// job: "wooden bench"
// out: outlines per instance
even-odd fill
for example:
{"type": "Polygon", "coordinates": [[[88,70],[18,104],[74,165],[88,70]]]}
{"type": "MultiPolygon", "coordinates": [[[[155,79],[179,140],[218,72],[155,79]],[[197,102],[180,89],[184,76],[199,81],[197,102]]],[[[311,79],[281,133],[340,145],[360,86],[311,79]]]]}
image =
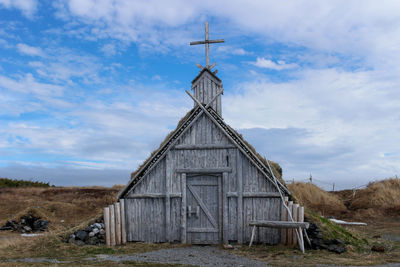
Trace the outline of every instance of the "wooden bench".
{"type": "Polygon", "coordinates": [[[300,248],[304,254],[304,242],[303,237],[302,230],[308,229],[310,223],[306,222],[300,222],[278,221],[263,221],[259,220],[261,221],[250,221],[249,225],[253,227],[249,246],[250,248],[254,240],[256,228],[260,227],[279,228],[289,228],[298,229],[299,238],[299,242],[300,248]]]}

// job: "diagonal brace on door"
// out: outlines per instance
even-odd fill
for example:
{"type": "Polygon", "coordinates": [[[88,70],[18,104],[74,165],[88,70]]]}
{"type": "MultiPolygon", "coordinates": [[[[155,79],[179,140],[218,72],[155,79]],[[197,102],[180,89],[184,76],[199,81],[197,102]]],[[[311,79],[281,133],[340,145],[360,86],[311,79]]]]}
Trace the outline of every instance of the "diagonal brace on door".
{"type": "Polygon", "coordinates": [[[214,218],[211,214],[207,207],[201,199],[197,193],[193,188],[191,185],[189,185],[187,186],[189,190],[192,194],[195,199],[198,203],[208,218],[212,225],[216,228],[218,227],[217,223],[214,218]]]}

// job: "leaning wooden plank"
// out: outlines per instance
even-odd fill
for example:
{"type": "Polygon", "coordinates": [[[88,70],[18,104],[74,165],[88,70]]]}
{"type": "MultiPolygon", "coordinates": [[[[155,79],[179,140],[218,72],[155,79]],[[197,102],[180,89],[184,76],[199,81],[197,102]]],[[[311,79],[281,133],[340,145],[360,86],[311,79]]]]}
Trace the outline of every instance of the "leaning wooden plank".
{"type": "Polygon", "coordinates": [[[252,244],[255,236],[255,231],[257,226],[255,225],[253,225],[251,237],[249,245],[250,248],[252,244]]]}
{"type": "Polygon", "coordinates": [[[126,235],[126,226],[125,209],[125,201],[124,199],[120,199],[120,204],[121,212],[120,210],[121,218],[121,240],[122,244],[126,244],[127,240],[126,235]]]}
{"type": "Polygon", "coordinates": [[[251,226],[267,227],[276,228],[297,228],[299,227],[303,229],[308,229],[309,227],[309,223],[307,222],[298,222],[278,221],[266,221],[259,220],[255,221],[250,221],[249,224],[251,226]]]}
{"type": "Polygon", "coordinates": [[[110,214],[109,207],[105,207],[107,208],[104,208],[103,219],[104,217],[104,223],[106,239],[106,245],[108,246],[112,245],[110,243],[110,214]]]}
{"type": "Polygon", "coordinates": [[[114,205],[110,205],[109,207],[110,215],[110,242],[111,246],[115,246],[116,245],[115,236],[115,220],[114,205]]]}

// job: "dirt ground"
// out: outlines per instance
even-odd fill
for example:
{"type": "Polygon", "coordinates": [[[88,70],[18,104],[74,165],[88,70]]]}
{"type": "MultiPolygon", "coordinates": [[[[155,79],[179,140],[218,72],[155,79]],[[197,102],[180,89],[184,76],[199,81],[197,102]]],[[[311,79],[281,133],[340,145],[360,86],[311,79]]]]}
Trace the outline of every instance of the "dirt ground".
{"type": "MultiPolygon", "coordinates": [[[[77,246],[73,244],[62,243],[61,236],[74,227],[98,215],[103,207],[114,202],[118,188],[104,188],[100,187],[86,188],[68,187],[70,188],[46,188],[0,189],[0,223],[2,224],[9,219],[14,219],[31,210],[37,212],[50,222],[50,231],[41,236],[29,237],[23,237],[18,233],[13,233],[6,231],[0,231],[0,266],[29,266],[48,265],[55,266],[59,265],[92,266],[119,266],[124,264],[136,266],[185,266],[185,262],[171,262],[164,264],[154,262],[154,258],[146,258],[147,253],[172,249],[187,251],[196,250],[195,246],[185,250],[188,246],[177,244],[156,244],[130,243],[125,246],[111,248],[104,246],[77,246]],[[116,261],[111,260],[117,258],[122,260],[116,261]]],[[[203,251],[202,257],[207,257],[207,253],[218,253],[222,251],[219,256],[228,258],[225,253],[235,256],[240,256],[240,259],[265,263],[265,266],[315,266],[323,264],[327,264],[344,266],[353,265],[361,266],[372,265],[400,264],[400,216],[386,216],[384,217],[366,217],[362,220],[367,222],[369,226],[355,227],[346,227],[351,231],[361,236],[367,240],[368,244],[361,249],[348,246],[348,251],[340,255],[325,251],[310,250],[303,254],[296,248],[277,246],[255,245],[250,248],[244,245],[228,250],[218,247],[212,247],[203,251]],[[384,247],[386,251],[382,253],[370,251],[373,245],[384,247]]],[[[242,266],[248,266],[244,262],[242,266]]],[[[156,253],[150,257],[160,254],[156,253]]]]}

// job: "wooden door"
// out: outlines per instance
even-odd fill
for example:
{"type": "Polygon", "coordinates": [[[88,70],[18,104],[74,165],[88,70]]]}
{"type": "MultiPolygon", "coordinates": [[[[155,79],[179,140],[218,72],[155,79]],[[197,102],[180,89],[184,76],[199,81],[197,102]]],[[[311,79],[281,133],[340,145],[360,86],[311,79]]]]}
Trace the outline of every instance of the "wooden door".
{"type": "Polygon", "coordinates": [[[222,228],[221,221],[222,201],[221,175],[203,174],[201,175],[195,175],[187,176],[186,189],[187,238],[187,243],[198,244],[217,244],[221,243],[222,228]]]}

